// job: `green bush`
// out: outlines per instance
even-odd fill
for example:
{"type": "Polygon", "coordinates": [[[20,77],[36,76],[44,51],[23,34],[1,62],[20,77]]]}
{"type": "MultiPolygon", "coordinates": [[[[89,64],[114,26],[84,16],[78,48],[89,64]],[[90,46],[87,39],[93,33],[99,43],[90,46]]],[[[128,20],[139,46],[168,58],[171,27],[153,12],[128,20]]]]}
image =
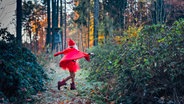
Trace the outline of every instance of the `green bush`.
{"type": "Polygon", "coordinates": [[[16,45],[14,36],[5,30],[7,29],[1,29],[0,33],[0,38],[3,38],[0,42],[0,70],[1,75],[0,78],[0,99],[1,97],[0,103],[4,103],[8,102],[19,103],[27,102],[30,99],[32,99],[31,96],[32,95],[44,90],[44,83],[47,76],[44,72],[44,69],[37,63],[35,55],[31,53],[31,51],[25,48],[20,48],[20,47],[16,45]]]}
{"type": "Polygon", "coordinates": [[[90,70],[90,75],[89,80],[103,81],[103,82],[108,84],[98,91],[102,94],[96,93],[95,99],[97,99],[106,102],[111,102],[131,104],[136,104],[143,103],[141,104],[150,103],[183,103],[182,98],[184,91],[184,86],[183,88],[184,80],[184,20],[179,20],[174,23],[172,27],[169,27],[164,25],[160,25],[144,26],[138,37],[131,38],[119,45],[114,45],[114,43],[104,45],[95,47],[88,51],[94,52],[96,56],[91,60],[91,64],[86,64],[82,62],[84,68],[90,70]]]}

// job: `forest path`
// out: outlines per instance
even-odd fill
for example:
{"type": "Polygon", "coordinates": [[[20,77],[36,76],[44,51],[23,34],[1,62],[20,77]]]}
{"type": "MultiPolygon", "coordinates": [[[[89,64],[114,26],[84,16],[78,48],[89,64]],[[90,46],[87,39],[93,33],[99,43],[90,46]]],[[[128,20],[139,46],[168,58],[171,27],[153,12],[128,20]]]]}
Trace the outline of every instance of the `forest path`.
{"type": "Polygon", "coordinates": [[[60,91],[57,88],[57,82],[62,79],[67,77],[69,74],[69,72],[61,69],[58,65],[59,64],[53,61],[47,65],[46,64],[46,69],[49,74],[48,74],[51,79],[46,85],[47,87],[46,91],[41,93],[42,92],[38,93],[35,97],[36,101],[36,104],[92,104],[91,100],[89,100],[89,96],[85,96],[88,95],[90,95],[93,88],[91,84],[86,79],[87,75],[88,77],[88,72],[87,70],[83,70],[81,69],[76,73],[76,77],[75,82],[76,80],[76,86],[77,90],[70,90],[70,86],[71,80],[68,81],[66,86],[62,86],[60,91]]]}

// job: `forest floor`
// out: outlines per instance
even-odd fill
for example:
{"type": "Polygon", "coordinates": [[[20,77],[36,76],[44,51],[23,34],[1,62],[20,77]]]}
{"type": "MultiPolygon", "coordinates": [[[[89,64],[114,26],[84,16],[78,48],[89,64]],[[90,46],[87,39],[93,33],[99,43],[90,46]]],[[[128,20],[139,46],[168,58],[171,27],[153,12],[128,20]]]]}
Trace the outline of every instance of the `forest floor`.
{"type": "Polygon", "coordinates": [[[86,78],[88,76],[88,72],[89,71],[80,69],[76,74],[76,86],[77,90],[70,90],[70,86],[71,80],[68,81],[66,86],[62,86],[60,91],[57,88],[57,82],[62,79],[67,77],[69,74],[69,72],[61,69],[57,63],[54,61],[45,66],[47,67],[45,68],[49,74],[48,74],[51,79],[46,85],[47,88],[45,92],[41,92],[39,93],[35,96],[36,102],[36,104],[92,104],[92,101],[90,100],[90,96],[85,96],[89,94],[90,95],[93,88],[93,87],[90,82],[87,81],[86,78]]]}

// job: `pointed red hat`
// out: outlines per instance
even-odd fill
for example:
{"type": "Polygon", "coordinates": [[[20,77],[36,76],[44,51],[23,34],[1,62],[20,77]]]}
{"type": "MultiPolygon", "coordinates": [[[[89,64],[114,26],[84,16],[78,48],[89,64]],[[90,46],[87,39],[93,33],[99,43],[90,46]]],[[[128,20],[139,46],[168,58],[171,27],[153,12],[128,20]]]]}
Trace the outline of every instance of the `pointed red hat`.
{"type": "Polygon", "coordinates": [[[75,42],[71,39],[69,39],[68,44],[70,46],[74,46],[75,44],[75,42]]]}

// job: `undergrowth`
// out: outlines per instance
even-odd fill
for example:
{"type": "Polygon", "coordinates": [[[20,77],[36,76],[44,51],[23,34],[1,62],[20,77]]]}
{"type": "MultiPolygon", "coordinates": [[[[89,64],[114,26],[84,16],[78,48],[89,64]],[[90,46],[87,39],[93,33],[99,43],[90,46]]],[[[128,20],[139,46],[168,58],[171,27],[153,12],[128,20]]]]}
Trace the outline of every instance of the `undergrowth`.
{"type": "Polygon", "coordinates": [[[35,55],[31,53],[31,51],[24,47],[22,48],[16,45],[15,39],[14,35],[9,33],[6,29],[0,29],[0,39],[1,37],[0,44],[0,71],[1,75],[0,76],[0,103],[18,103],[16,104],[33,102],[32,95],[36,94],[41,91],[44,91],[44,84],[47,78],[47,76],[45,73],[43,67],[38,64],[37,59],[35,55]]]}
{"type": "Polygon", "coordinates": [[[154,104],[156,103],[161,104],[165,103],[170,104],[179,104],[183,103],[184,83],[184,35],[184,20],[179,20],[174,23],[171,28],[165,25],[160,25],[144,26],[135,37],[127,36],[132,34],[125,34],[126,36],[122,37],[122,41],[121,44],[114,44],[114,42],[110,42],[103,45],[95,46],[87,51],[95,53],[95,55],[92,60],[90,64],[83,62],[81,62],[83,68],[90,71],[89,81],[100,81],[105,84],[101,88],[94,91],[95,96],[90,98],[99,102],[108,103],[139,104],[154,104]]]}

